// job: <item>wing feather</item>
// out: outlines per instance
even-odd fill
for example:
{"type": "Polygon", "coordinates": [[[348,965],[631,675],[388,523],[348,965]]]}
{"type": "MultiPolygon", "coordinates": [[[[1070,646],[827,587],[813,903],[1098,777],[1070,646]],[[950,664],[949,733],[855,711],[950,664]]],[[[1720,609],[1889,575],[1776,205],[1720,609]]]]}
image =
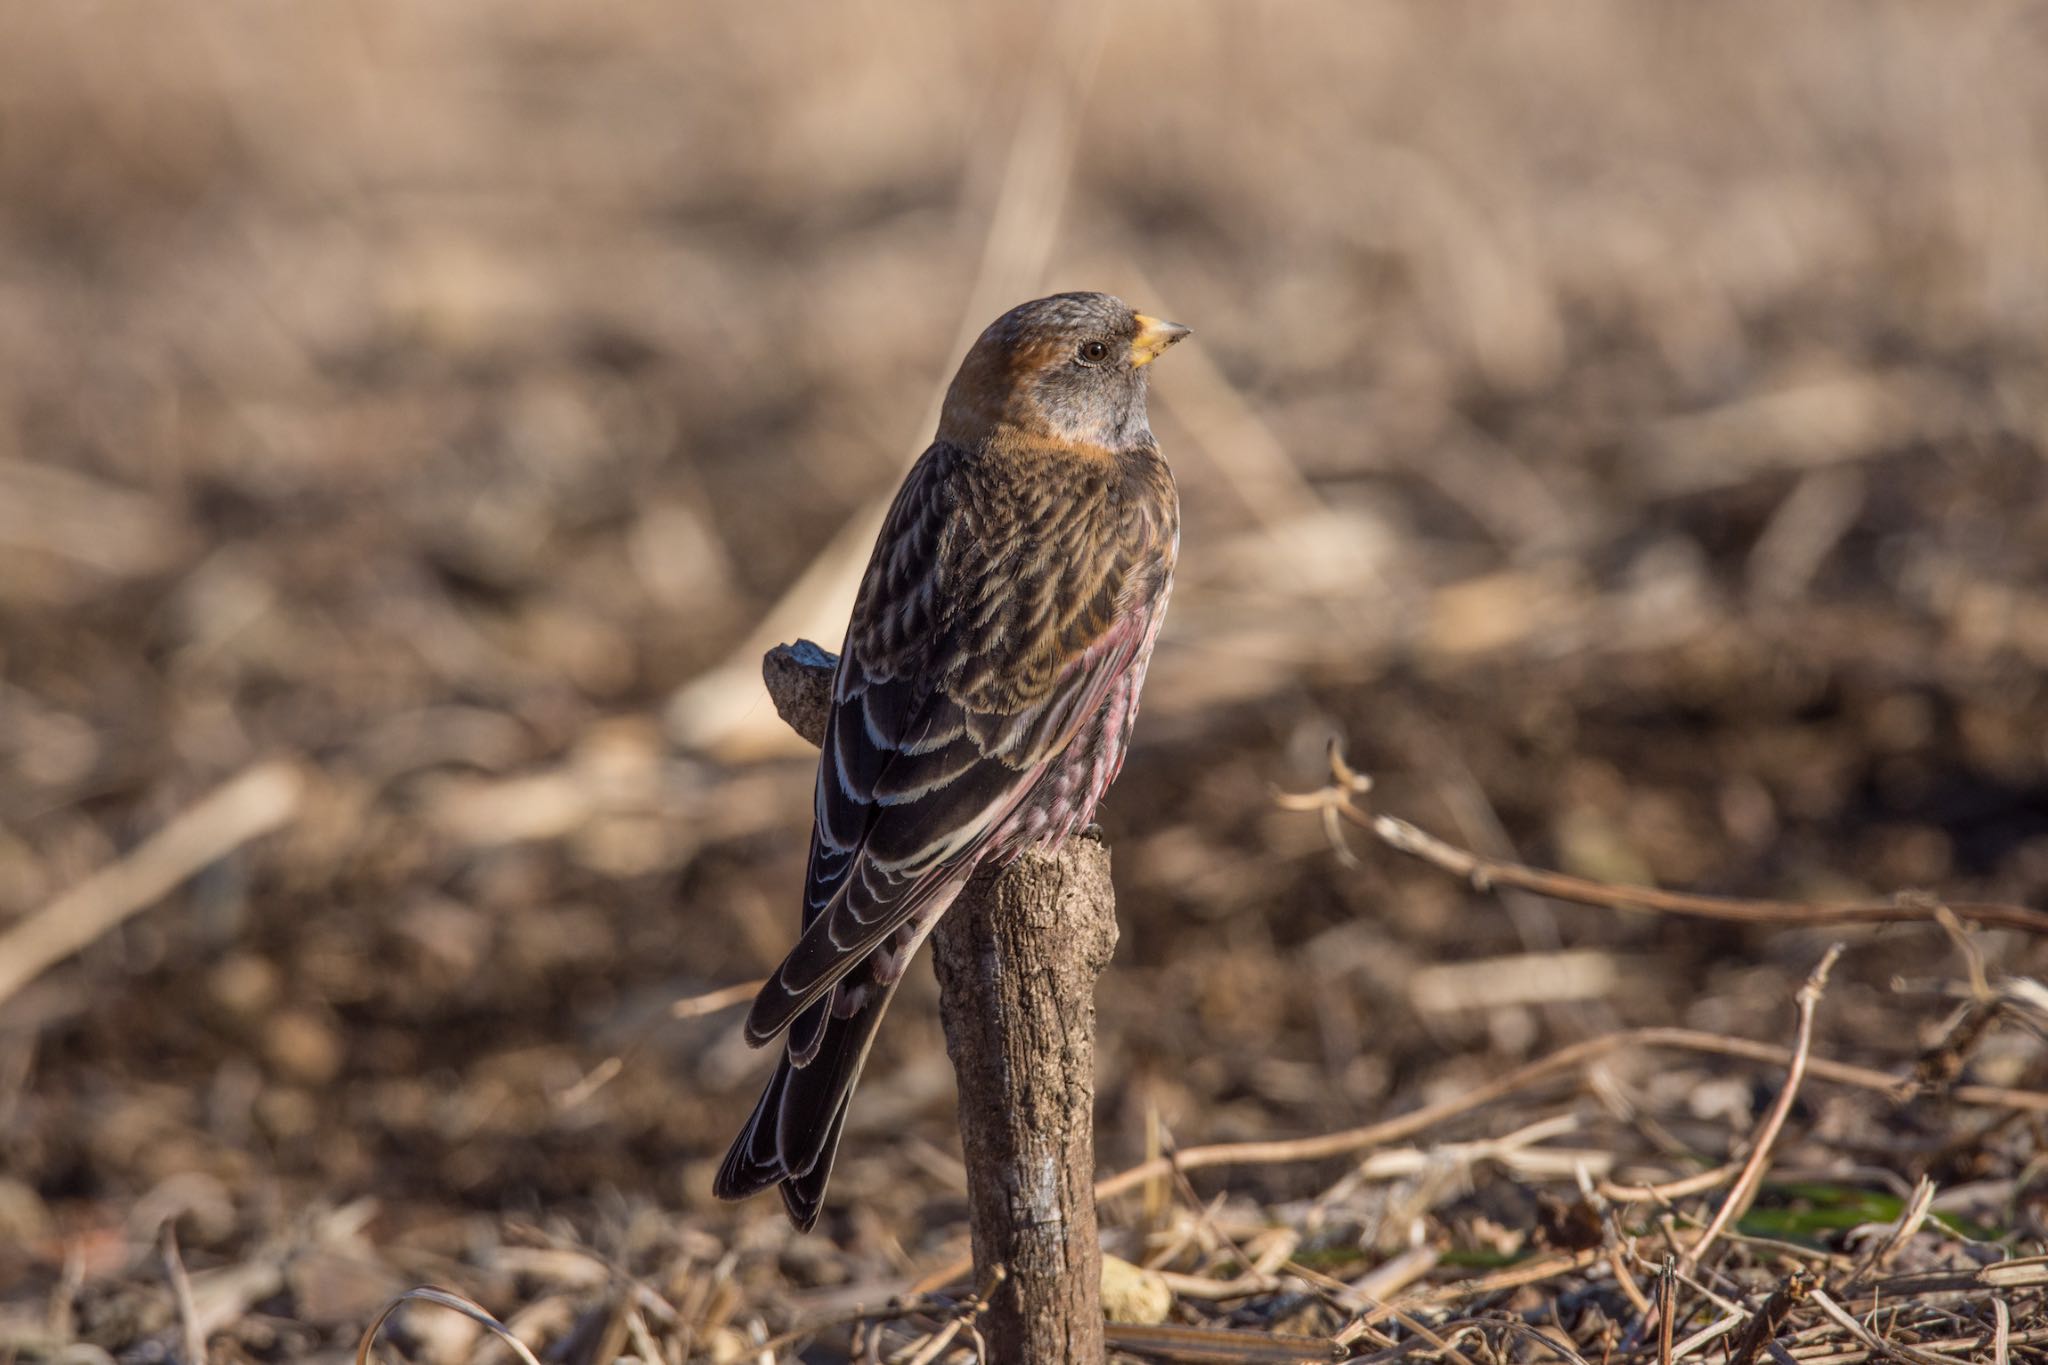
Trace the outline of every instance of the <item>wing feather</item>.
{"type": "Polygon", "coordinates": [[[948,447],[936,444],[919,462],[893,505],[865,578],[840,658],[816,792],[816,827],[807,879],[804,933],[755,1002],[745,1033],[756,1046],[772,1040],[923,909],[958,888],[1010,815],[1023,805],[1147,644],[1154,603],[1149,574],[1133,572],[1162,547],[1143,531],[1103,540],[1101,508],[1116,506],[1103,487],[1078,480],[1072,498],[1095,499],[1096,515],[1066,515],[1041,486],[989,489],[976,486],[976,463],[948,447]]]}

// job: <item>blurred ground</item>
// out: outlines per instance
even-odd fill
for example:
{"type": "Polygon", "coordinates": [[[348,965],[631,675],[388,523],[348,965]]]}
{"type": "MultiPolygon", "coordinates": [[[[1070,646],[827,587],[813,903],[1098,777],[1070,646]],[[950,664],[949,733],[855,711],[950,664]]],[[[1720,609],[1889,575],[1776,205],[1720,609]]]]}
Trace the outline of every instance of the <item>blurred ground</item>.
{"type": "MultiPolygon", "coordinates": [[[[520,1271],[476,1279],[488,1248],[575,1237],[611,1256],[718,1269],[728,1319],[785,1325],[795,1290],[931,1268],[962,1233],[950,1090],[927,973],[892,1014],[855,1110],[824,1238],[788,1241],[770,1204],[712,1205],[708,1172],[760,1082],[731,1014],[667,1021],[669,1001],[761,975],[790,940],[810,769],[752,680],[760,644],[805,633],[835,644],[870,508],[928,436],[930,406],[974,328],[1031,293],[1100,286],[1198,329],[1155,380],[1154,423],[1183,480],[1185,565],[1129,765],[1105,812],[1126,929],[1103,1005],[1103,1168],[1144,1156],[1150,1115],[1180,1143],[1313,1133],[1405,1110],[1605,1027],[1672,1022],[1779,1042],[1822,939],[1483,898],[1379,854],[1348,871],[1270,788],[1314,785],[1331,734],[1379,778],[1382,803],[1476,847],[1601,877],[1752,895],[1848,897],[1933,886],[1958,899],[2048,902],[2048,23],[2038,6],[1272,6],[1133,0],[1105,9],[362,3],[13,6],[0,15],[0,928],[33,912],[253,761],[284,756],[308,774],[295,818],[0,1003],[0,1280],[18,1353],[55,1293],[84,1338],[117,1351],[164,1328],[166,1307],[115,1292],[152,1268],[166,1215],[202,1273],[323,1216],[379,1256],[257,1296],[250,1359],[343,1353],[392,1287],[460,1276],[510,1312],[520,1271]],[[1502,1005],[1498,984],[1567,949],[1581,972],[1502,1005]]],[[[1935,929],[1851,932],[1815,1050],[1880,1068],[1910,1061],[1954,1003],[1926,987],[1961,970],[1935,929]]],[[[2012,1228],[2039,1117],[1958,1141],[1935,1115],[1884,1111],[1832,1127],[1811,1157],[1948,1182],[2003,1180],[2012,1228]]],[[[1616,1063],[1612,1082],[1747,1129],[1772,1078],[1701,1061],[1616,1063]]],[[[1325,1188],[1344,1163],[1195,1177],[1199,1190],[1281,1201],[1325,1188]]],[[[2048,1083],[2038,1042],[2006,1030],[1973,1055],[1972,1078],[2027,1090],[2048,1083]]],[[[2048,972],[2048,945],[1982,934],[1998,972],[2048,972]]]]}

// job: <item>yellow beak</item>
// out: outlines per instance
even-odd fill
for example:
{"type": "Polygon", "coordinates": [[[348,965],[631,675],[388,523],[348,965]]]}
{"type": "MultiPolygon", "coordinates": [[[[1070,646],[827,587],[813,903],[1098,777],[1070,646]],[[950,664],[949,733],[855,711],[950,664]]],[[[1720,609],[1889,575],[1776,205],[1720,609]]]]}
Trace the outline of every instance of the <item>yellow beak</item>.
{"type": "Polygon", "coordinates": [[[1134,368],[1149,364],[1168,348],[1191,334],[1191,329],[1183,325],[1136,313],[1135,320],[1139,329],[1131,344],[1131,363],[1134,368]]]}

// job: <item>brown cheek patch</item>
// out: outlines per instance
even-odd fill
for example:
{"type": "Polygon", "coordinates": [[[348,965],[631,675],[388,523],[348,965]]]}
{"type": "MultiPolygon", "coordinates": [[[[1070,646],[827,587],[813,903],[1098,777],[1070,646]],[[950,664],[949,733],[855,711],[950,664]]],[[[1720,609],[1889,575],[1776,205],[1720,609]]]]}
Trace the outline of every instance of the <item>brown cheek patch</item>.
{"type": "Polygon", "coordinates": [[[1037,336],[1018,343],[1010,353],[1010,368],[1013,375],[1020,378],[1041,372],[1065,361],[1068,357],[1069,344],[1064,338],[1037,336]]]}
{"type": "Polygon", "coordinates": [[[996,445],[1024,458],[1062,453],[1094,459],[1113,458],[1113,452],[1096,442],[1072,438],[1063,433],[1042,407],[1037,394],[1039,376],[1072,360],[1072,339],[1058,336],[1034,336],[1017,340],[1001,359],[963,372],[964,396],[971,395],[975,412],[991,427],[1007,427],[1016,435],[1006,440],[999,432],[996,445]]]}
{"type": "Polygon", "coordinates": [[[1037,378],[1064,359],[1063,344],[1050,338],[1034,337],[1019,342],[1007,353],[1004,377],[1011,420],[1024,424],[1038,416],[1036,404],[1032,397],[1037,378]]]}

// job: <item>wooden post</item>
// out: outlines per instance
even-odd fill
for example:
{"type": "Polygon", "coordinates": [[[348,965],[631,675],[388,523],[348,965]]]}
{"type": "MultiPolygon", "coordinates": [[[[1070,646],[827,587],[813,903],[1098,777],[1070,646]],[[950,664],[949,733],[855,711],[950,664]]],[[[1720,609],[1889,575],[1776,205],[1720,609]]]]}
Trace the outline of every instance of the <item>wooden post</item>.
{"type": "MultiPolygon", "coordinates": [[[[991,1359],[1009,1365],[1096,1365],[1105,1358],[1093,1157],[1095,985],[1118,941],[1109,856],[1100,839],[1081,835],[1053,853],[1027,853],[1007,868],[979,872],[938,925],[932,937],[948,1051],[956,1073],[977,1282],[986,1284],[999,1264],[1005,1273],[984,1319],[991,1359]]],[[[779,714],[813,744],[822,741],[834,656],[806,640],[772,649],[764,660],[764,677],[779,714]]]]}
{"type": "Polygon", "coordinates": [[[932,939],[948,1050],[958,1079],[959,1122],[967,1168],[975,1264],[982,1283],[999,1263],[1008,1277],[989,1308],[988,1336],[994,1361],[1100,1363],[1104,1355],[1093,1151],[1095,985],[1118,940],[1108,851],[1097,838],[1079,837],[1051,854],[1028,853],[1007,868],[979,873],[935,930],[932,939]]]}

